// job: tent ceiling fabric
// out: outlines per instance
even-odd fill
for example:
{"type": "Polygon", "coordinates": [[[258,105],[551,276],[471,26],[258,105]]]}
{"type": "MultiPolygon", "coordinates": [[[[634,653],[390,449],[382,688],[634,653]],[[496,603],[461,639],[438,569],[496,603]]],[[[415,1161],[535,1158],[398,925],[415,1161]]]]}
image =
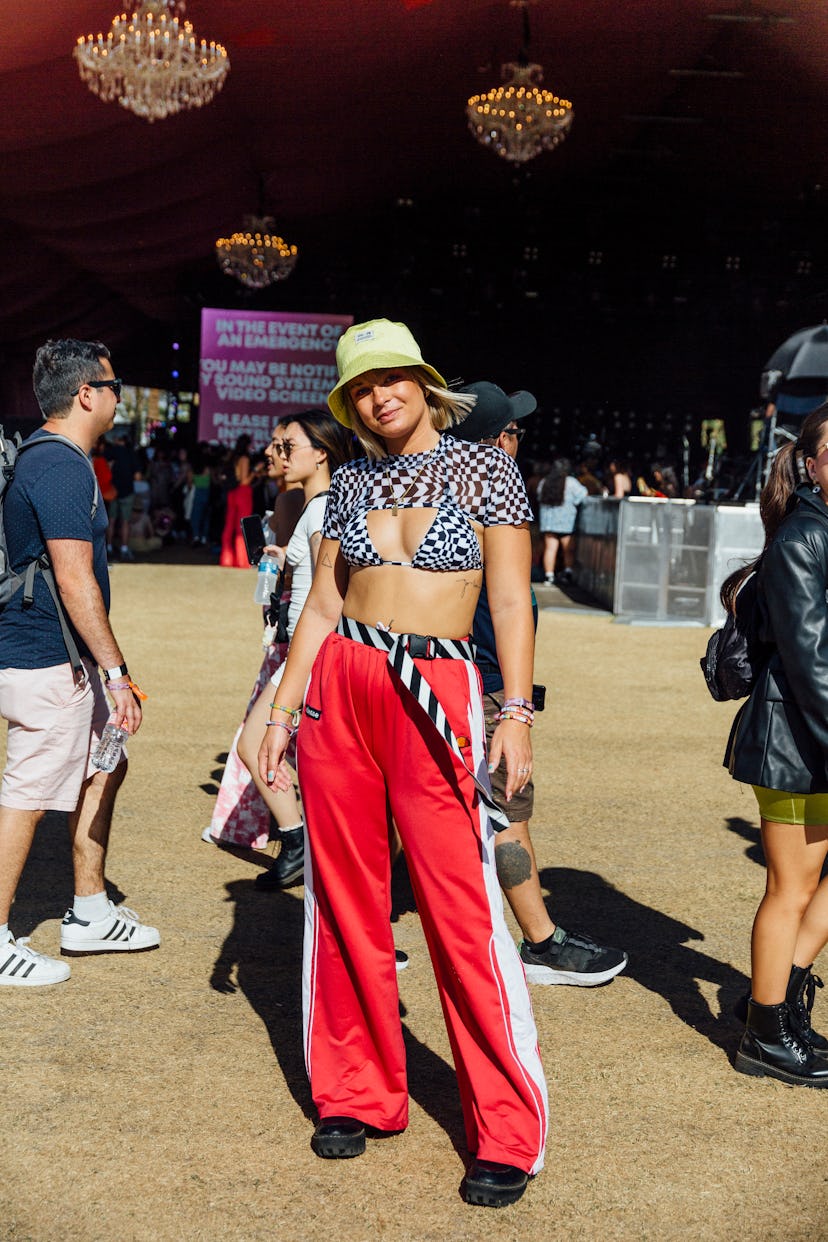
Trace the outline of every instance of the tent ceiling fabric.
{"type": "MultiPolygon", "coordinates": [[[[435,201],[464,189],[490,200],[510,194],[514,170],[476,144],[465,127],[465,98],[500,81],[500,64],[515,58],[520,42],[520,13],[505,0],[306,0],[300,5],[278,5],[272,0],[191,0],[186,11],[198,35],[226,45],[232,68],[223,90],[210,106],[150,125],[114,104],[102,104],[81,82],[71,54],[77,35],[109,29],[117,0],[7,0],[0,13],[0,143],[4,172],[0,191],[0,345],[5,355],[27,353],[48,334],[102,335],[116,342],[143,330],[171,330],[195,310],[186,295],[192,275],[212,263],[213,242],[259,206],[259,180],[264,178],[266,206],[284,236],[302,246],[307,232],[324,238],[330,220],[343,236],[402,195],[435,201]]],[[[710,14],[756,15],[764,10],[740,0],[542,0],[531,8],[532,57],[545,67],[545,86],[574,101],[575,122],[564,146],[532,163],[533,193],[550,202],[578,193],[578,185],[603,186],[609,212],[614,195],[650,196],[653,169],[675,169],[688,194],[776,202],[823,176],[828,6],[809,0],[768,0],[768,7],[792,23],[710,21],[710,14]],[[675,77],[670,69],[739,70],[743,77],[675,77]],[[638,119],[668,114],[673,122],[638,119]]]]}

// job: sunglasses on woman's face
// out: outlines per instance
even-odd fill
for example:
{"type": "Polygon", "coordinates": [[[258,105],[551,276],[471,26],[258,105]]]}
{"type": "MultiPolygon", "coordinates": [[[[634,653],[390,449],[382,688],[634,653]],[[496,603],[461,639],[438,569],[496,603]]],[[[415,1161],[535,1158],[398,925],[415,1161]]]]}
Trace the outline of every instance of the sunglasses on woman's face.
{"type": "Polygon", "coordinates": [[[515,437],[520,441],[526,433],[526,427],[508,428],[509,427],[503,429],[502,434],[506,434],[515,437]]]}
{"type": "Polygon", "coordinates": [[[297,444],[288,440],[272,441],[273,451],[278,455],[289,461],[294,453],[304,449],[315,447],[309,442],[306,444],[297,444]]]}

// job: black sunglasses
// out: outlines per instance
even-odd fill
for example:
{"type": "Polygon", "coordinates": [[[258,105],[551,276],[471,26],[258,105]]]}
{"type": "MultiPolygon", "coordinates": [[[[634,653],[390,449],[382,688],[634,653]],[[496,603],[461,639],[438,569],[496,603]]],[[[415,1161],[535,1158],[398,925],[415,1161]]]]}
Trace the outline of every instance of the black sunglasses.
{"type": "MultiPolygon", "coordinates": [[[[97,381],[86,381],[83,386],[89,386],[95,388],[101,388],[110,387],[115,397],[117,403],[120,399],[123,382],[121,379],[106,379],[97,381]]],[[[80,389],[71,392],[70,396],[74,397],[79,394],[80,389]]]]}
{"type": "Polygon", "coordinates": [[[523,427],[517,428],[504,428],[503,433],[515,437],[520,441],[526,433],[527,428],[523,427]]]}

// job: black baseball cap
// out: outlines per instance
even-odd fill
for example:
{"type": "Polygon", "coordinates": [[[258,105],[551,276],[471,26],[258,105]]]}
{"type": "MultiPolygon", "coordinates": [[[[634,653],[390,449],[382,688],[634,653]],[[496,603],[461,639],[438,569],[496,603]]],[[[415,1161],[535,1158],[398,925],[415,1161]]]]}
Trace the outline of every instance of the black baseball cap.
{"type": "Polygon", "coordinates": [[[457,438],[474,442],[497,437],[510,422],[523,419],[537,409],[537,399],[529,392],[521,390],[508,396],[498,385],[488,381],[479,381],[462,386],[462,391],[476,395],[477,402],[471,411],[461,423],[449,429],[449,433],[457,438]]]}

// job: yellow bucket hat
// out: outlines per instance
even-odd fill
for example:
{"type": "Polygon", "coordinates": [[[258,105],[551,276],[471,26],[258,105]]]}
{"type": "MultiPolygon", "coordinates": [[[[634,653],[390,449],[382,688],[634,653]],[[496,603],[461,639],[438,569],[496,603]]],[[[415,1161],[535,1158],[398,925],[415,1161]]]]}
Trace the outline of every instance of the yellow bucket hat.
{"type": "Polygon", "coordinates": [[[346,400],[345,387],[360,375],[370,371],[387,369],[391,367],[423,367],[440,387],[446,388],[446,381],[441,374],[423,360],[420,348],[410,331],[404,324],[379,319],[352,326],[339,338],[336,351],[336,361],[339,379],[328,398],[328,404],[335,418],[350,429],[352,423],[346,400]]]}

